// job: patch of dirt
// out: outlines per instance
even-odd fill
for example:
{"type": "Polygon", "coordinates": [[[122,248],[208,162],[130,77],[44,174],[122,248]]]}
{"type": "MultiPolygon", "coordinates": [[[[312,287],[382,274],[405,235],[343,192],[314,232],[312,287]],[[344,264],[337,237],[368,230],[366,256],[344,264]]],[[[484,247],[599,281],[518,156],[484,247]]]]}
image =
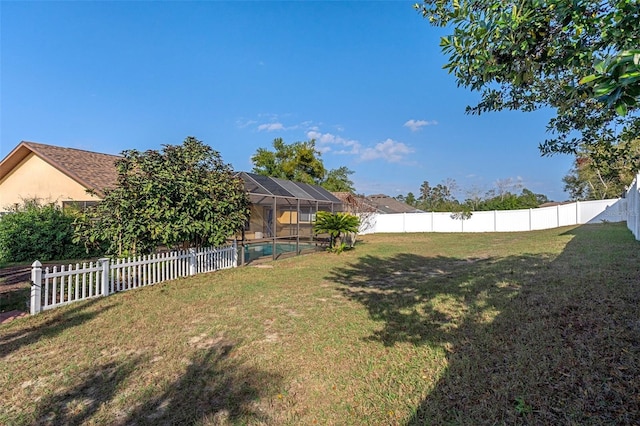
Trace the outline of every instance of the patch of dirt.
{"type": "Polygon", "coordinates": [[[0,294],[7,293],[22,289],[30,285],[31,266],[14,266],[0,269],[0,294]]]}
{"type": "Polygon", "coordinates": [[[217,347],[230,347],[232,346],[230,342],[224,338],[224,336],[220,334],[216,336],[210,336],[205,333],[195,336],[194,336],[188,340],[189,345],[194,347],[198,349],[209,349],[217,347]]]}
{"type": "Polygon", "coordinates": [[[11,321],[18,318],[21,318],[27,315],[27,313],[22,311],[12,310],[14,311],[4,312],[0,313],[0,324],[3,324],[11,321]]]}

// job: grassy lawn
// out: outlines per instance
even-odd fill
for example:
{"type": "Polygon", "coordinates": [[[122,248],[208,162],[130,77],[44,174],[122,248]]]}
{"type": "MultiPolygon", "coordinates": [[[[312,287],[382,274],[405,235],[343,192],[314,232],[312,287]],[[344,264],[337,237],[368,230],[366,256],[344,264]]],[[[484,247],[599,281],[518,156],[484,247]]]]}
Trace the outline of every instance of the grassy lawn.
{"type": "Polygon", "coordinates": [[[356,249],[338,256],[324,253],[286,259],[264,265],[217,272],[80,303],[0,326],[0,424],[322,424],[384,425],[455,424],[640,424],[640,246],[623,224],[603,224],[524,233],[496,234],[394,234],[365,236],[356,249]]]}

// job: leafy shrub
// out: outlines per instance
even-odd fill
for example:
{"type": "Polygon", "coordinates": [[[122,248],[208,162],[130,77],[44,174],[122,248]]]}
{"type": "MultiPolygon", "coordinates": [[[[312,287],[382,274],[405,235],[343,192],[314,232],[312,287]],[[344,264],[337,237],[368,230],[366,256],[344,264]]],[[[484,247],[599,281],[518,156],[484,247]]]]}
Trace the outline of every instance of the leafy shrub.
{"type": "Polygon", "coordinates": [[[139,255],[153,252],[159,246],[174,248],[199,247],[220,245],[242,228],[250,215],[249,200],[242,179],[234,174],[231,166],[224,163],[219,153],[194,137],[187,137],[181,145],[164,145],[162,150],[149,150],[144,152],[126,150],[115,164],[118,175],[117,186],[104,190],[105,195],[102,201],[85,212],[76,223],[75,241],[84,244],[89,248],[101,243],[110,254],[125,255],[139,255]]]}
{"type": "Polygon", "coordinates": [[[0,260],[4,262],[18,262],[39,260],[43,261],[78,258],[88,256],[83,246],[72,243],[73,233],[73,224],[76,214],[62,209],[54,204],[44,204],[38,199],[23,200],[22,205],[16,206],[10,213],[3,215],[0,219],[0,260]]]}
{"type": "Polygon", "coordinates": [[[358,217],[347,213],[340,212],[332,213],[323,211],[319,211],[316,218],[316,222],[314,226],[314,231],[317,233],[328,233],[330,237],[329,250],[339,254],[347,247],[342,240],[343,236],[350,233],[357,233],[360,225],[360,221],[358,217]]]}

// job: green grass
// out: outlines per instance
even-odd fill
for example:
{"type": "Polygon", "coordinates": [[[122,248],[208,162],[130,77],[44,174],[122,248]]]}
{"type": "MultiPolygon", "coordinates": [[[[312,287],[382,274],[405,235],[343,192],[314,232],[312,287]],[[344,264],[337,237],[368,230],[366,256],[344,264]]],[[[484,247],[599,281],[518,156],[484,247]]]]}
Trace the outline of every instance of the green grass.
{"type": "Polygon", "coordinates": [[[218,272],[80,303],[0,326],[0,424],[22,425],[33,424],[409,424],[640,424],[640,284],[640,246],[622,224],[604,224],[525,233],[483,234],[382,234],[363,237],[356,249],[338,256],[326,253],[290,258],[262,265],[218,272]]]}

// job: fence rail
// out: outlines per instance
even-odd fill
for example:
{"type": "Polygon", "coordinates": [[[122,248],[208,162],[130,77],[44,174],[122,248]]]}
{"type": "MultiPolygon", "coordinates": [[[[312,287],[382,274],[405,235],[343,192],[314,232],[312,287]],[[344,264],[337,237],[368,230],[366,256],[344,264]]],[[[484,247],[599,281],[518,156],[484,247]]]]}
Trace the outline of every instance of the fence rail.
{"type": "Polygon", "coordinates": [[[115,259],[103,258],[94,262],[43,269],[40,261],[32,263],[30,313],[34,314],[71,303],[120,292],[192,275],[237,267],[237,246],[235,241],[230,245],[220,247],[197,249],[164,253],[125,259],[115,259]]]}

